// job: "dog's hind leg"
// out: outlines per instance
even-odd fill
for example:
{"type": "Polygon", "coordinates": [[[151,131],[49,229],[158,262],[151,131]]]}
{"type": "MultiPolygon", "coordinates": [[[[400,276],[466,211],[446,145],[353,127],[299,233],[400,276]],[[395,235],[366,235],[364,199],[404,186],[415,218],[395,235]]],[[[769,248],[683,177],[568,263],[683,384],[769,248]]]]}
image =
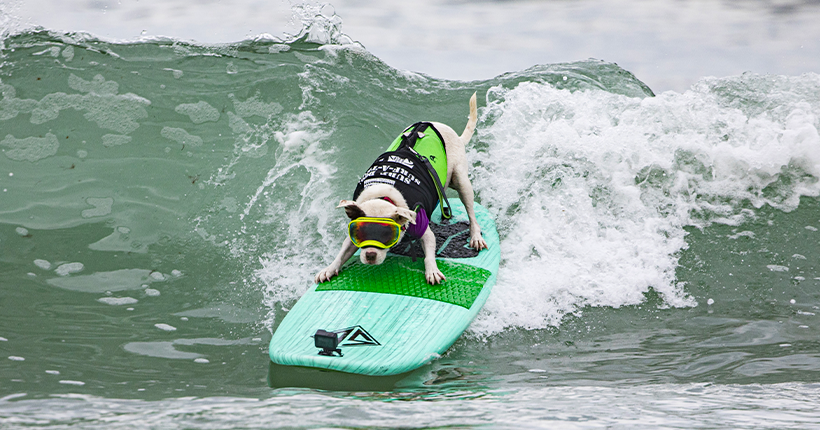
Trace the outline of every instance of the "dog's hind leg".
{"type": "Polygon", "coordinates": [[[464,205],[469,219],[470,229],[470,246],[477,250],[484,249],[488,247],[481,234],[481,230],[476,218],[474,208],[474,191],[467,175],[467,170],[466,165],[462,164],[453,167],[457,170],[453,172],[451,185],[450,187],[458,192],[459,198],[464,205]]]}
{"type": "Polygon", "coordinates": [[[473,134],[477,123],[477,109],[476,94],[474,93],[469,102],[470,110],[468,123],[459,139],[460,143],[457,148],[453,146],[453,155],[455,159],[451,166],[452,172],[451,180],[449,187],[457,191],[460,199],[464,205],[467,212],[470,224],[470,246],[477,250],[487,248],[487,244],[482,237],[480,227],[476,219],[474,208],[474,191],[468,176],[467,162],[466,157],[466,146],[473,134]]]}

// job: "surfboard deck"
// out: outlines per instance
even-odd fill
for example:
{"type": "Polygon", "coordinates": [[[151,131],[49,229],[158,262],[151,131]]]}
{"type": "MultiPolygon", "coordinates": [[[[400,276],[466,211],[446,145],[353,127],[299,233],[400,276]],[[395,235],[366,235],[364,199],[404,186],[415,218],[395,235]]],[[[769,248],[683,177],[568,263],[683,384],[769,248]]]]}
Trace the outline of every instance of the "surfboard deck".
{"type": "Polygon", "coordinates": [[[447,280],[438,286],[428,285],[424,275],[423,253],[419,247],[416,261],[409,256],[412,252],[408,243],[402,242],[392,249],[384,263],[376,266],[362,264],[356,255],[347,263],[336,277],[327,282],[312,286],[297,302],[278,326],[270,341],[269,356],[280,372],[288,366],[321,369],[368,376],[387,376],[403,374],[418,368],[441,356],[466,330],[486,301],[495,282],[500,260],[499,239],[493,219],[484,207],[475,204],[476,217],[489,248],[477,253],[469,247],[468,219],[462,203],[455,199],[451,202],[453,218],[443,221],[438,208],[430,218],[437,237],[437,264],[447,280]],[[321,356],[312,336],[320,329],[338,333],[342,355],[321,356]]]}

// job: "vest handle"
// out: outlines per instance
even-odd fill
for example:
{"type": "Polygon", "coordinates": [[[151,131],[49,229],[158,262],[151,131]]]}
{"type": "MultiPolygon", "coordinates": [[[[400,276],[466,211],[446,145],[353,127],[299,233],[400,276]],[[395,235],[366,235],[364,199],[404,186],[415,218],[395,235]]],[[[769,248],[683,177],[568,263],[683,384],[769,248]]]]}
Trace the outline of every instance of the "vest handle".
{"type": "MultiPolygon", "coordinates": [[[[444,192],[444,188],[438,175],[428,158],[417,153],[414,148],[415,144],[419,137],[423,136],[423,131],[432,126],[430,123],[420,122],[411,126],[410,130],[402,135],[402,142],[399,146],[399,148],[405,147],[411,150],[423,163],[426,169],[434,181],[439,198],[440,206],[443,218],[448,219],[452,218],[452,210],[448,198],[444,192]]],[[[444,145],[443,140],[441,145],[444,145]]]]}

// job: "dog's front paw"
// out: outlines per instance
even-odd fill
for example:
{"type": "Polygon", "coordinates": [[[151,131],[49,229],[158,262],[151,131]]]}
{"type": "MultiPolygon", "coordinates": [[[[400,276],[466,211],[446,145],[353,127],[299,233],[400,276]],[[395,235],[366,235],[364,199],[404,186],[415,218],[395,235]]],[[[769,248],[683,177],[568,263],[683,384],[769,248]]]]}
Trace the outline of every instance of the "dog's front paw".
{"type": "Polygon", "coordinates": [[[489,248],[486,242],[483,238],[480,233],[476,236],[471,236],[470,243],[470,247],[478,251],[489,248]]]}
{"type": "Polygon", "coordinates": [[[316,274],[315,279],[315,283],[321,283],[325,282],[329,280],[334,276],[338,275],[339,269],[335,265],[331,265],[316,274]]]}
{"type": "Polygon", "coordinates": [[[430,265],[425,264],[425,276],[428,283],[432,285],[436,285],[446,280],[445,276],[443,274],[434,263],[430,265]]]}
{"type": "Polygon", "coordinates": [[[446,280],[446,279],[443,274],[438,270],[436,270],[432,272],[426,272],[425,275],[427,282],[432,285],[436,285],[446,280]]]}

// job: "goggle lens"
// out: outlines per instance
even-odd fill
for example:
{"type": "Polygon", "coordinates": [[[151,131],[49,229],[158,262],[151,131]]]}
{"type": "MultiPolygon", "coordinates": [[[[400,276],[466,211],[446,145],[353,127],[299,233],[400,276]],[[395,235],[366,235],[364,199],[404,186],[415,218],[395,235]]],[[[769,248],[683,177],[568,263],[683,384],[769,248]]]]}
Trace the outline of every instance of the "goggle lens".
{"type": "Polygon", "coordinates": [[[398,242],[400,233],[400,227],[394,220],[387,218],[377,218],[361,217],[350,221],[348,233],[351,240],[357,247],[374,246],[381,248],[389,248],[393,246],[398,242]]]}

